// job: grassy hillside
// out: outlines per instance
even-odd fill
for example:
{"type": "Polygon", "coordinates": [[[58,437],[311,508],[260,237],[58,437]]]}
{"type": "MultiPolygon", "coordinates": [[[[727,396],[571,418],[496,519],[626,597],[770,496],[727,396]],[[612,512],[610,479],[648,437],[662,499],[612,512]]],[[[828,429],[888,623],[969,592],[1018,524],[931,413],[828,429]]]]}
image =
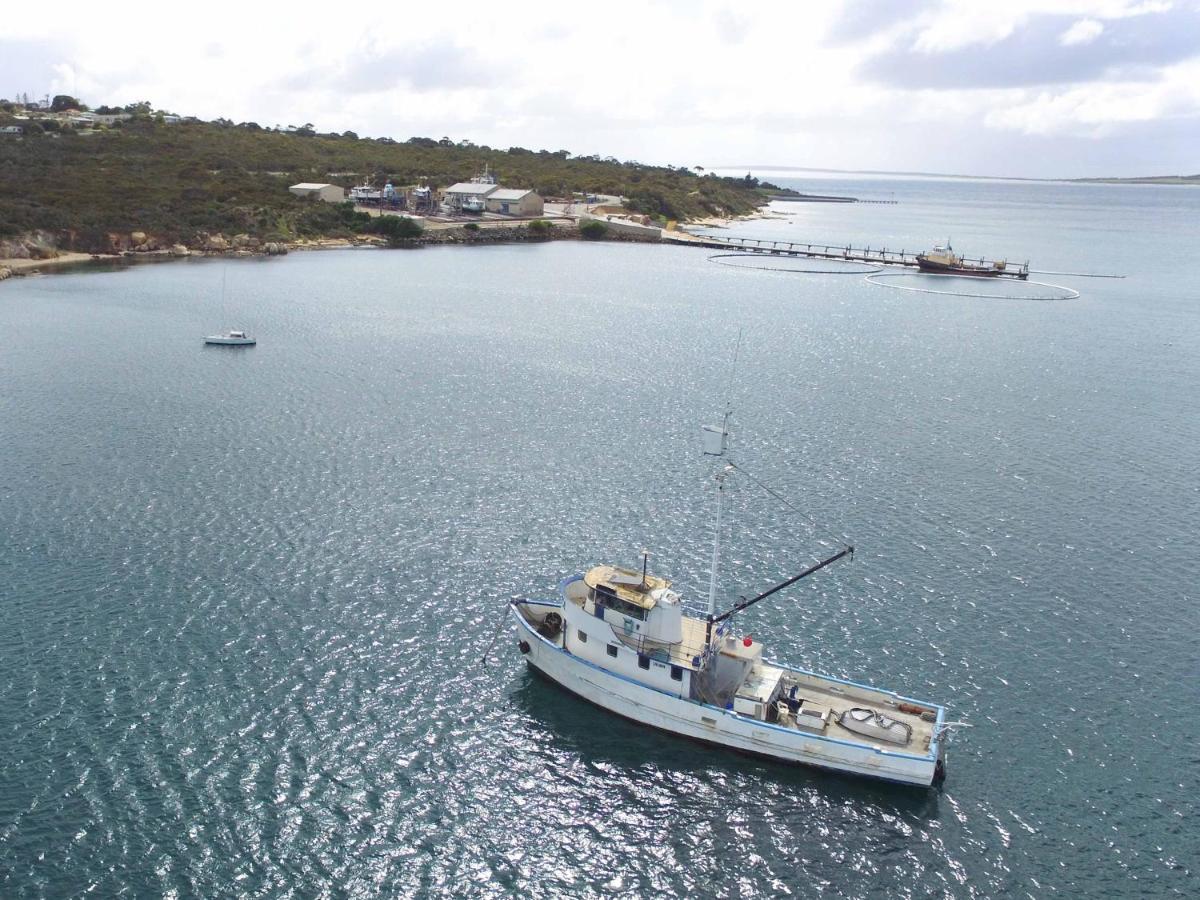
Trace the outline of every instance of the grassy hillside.
{"type": "Polygon", "coordinates": [[[386,177],[401,185],[424,179],[438,188],[469,178],[488,164],[506,186],[531,187],[544,196],[563,196],[575,191],[624,195],[636,211],[678,219],[752,212],[765,198],[754,182],[694,174],[685,170],[514,148],[505,151],[422,138],[402,142],[358,138],[349,132],[342,136],[271,132],[252,125],[188,122],[170,125],[142,118],[108,130],[38,134],[0,140],[0,237],[41,229],[59,234],[62,247],[87,250],[105,247],[105,233],[141,230],[169,240],[191,241],[198,232],[248,233],[271,241],[303,236],[343,236],[361,226],[338,206],[297,199],[286,188],[299,181],[327,181],[349,186],[368,177],[381,184],[386,177]]]}

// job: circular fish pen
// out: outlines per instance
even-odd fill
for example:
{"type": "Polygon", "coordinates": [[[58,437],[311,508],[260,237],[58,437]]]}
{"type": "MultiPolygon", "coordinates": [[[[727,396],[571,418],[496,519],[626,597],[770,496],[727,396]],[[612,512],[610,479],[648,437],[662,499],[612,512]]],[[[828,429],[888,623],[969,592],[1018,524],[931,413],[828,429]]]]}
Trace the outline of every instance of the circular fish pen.
{"type": "Polygon", "coordinates": [[[799,274],[868,275],[883,272],[883,266],[847,260],[841,260],[790,254],[760,253],[737,253],[709,255],[708,260],[731,268],[799,274]],[[772,265],[753,264],[763,260],[771,260],[772,265]],[[751,264],[744,264],[728,261],[732,259],[744,260],[751,264]],[[784,265],[775,265],[781,261],[784,265]]]}
{"type": "Polygon", "coordinates": [[[1003,284],[1006,289],[1010,287],[1016,290],[984,293],[965,289],[969,283],[974,288],[982,279],[965,276],[910,272],[876,272],[866,275],[865,280],[870,284],[891,289],[919,293],[968,298],[1031,301],[1057,301],[1077,299],[1080,295],[1078,291],[1065,286],[1042,282],[990,278],[986,280],[989,286],[1003,284]],[[944,279],[962,284],[964,290],[942,290],[910,284],[894,283],[888,280],[911,279],[915,280],[944,279]],[[1045,289],[1033,293],[1019,289],[1026,287],[1045,289]],[[1046,293],[1051,290],[1058,293],[1046,293]]]}

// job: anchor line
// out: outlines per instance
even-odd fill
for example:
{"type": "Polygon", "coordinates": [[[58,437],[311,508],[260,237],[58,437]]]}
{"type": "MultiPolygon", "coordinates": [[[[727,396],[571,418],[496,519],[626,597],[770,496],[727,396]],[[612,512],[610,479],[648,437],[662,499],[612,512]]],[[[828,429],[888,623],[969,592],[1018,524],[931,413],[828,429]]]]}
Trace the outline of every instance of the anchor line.
{"type": "Polygon", "coordinates": [[[506,604],[505,610],[502,614],[496,629],[486,649],[480,658],[479,662],[486,668],[488,657],[500,635],[501,631],[506,623],[508,604],[506,604]]]}

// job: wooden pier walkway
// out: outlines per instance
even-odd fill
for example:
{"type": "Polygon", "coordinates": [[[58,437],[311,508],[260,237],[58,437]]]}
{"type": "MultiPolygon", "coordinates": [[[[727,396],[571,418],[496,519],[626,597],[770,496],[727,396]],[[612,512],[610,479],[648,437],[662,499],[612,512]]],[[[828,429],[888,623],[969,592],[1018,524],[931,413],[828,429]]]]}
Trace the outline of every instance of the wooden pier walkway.
{"type": "MultiPolygon", "coordinates": [[[[902,249],[898,251],[885,248],[857,248],[849,245],[841,246],[732,237],[702,236],[679,231],[663,231],[662,241],[715,249],[721,249],[756,254],[841,260],[880,266],[893,266],[918,268],[917,254],[902,249]]],[[[973,259],[963,258],[964,263],[992,267],[997,261],[981,258],[973,259]]],[[[1014,277],[1021,277],[1020,273],[1027,272],[1027,263],[1022,266],[1014,266],[1002,274],[1014,277]]]]}

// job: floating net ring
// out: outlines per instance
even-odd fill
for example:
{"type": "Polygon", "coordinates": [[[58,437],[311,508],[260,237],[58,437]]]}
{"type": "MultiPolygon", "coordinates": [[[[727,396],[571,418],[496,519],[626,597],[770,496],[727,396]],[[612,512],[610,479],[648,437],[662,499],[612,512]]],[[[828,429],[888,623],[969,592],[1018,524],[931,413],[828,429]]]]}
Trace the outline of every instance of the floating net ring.
{"type": "Polygon", "coordinates": [[[801,274],[869,275],[883,271],[883,267],[850,260],[844,261],[819,257],[810,257],[802,254],[754,253],[733,253],[710,255],[707,260],[733,268],[801,274]],[[722,261],[731,258],[752,260],[767,258],[781,260],[811,261],[826,264],[838,264],[838,268],[803,268],[779,266],[745,265],[722,261]]]}
{"type": "MultiPolygon", "coordinates": [[[[918,277],[918,273],[910,272],[879,272],[868,274],[864,279],[871,284],[896,290],[947,296],[986,299],[1034,301],[1056,301],[1077,299],[1081,293],[1069,287],[1049,283],[1033,281],[1021,281],[1019,284],[1052,289],[1063,293],[1049,296],[1042,295],[1034,296],[1015,294],[980,293],[940,290],[888,283],[883,279],[910,277],[918,277]]],[[[933,273],[919,273],[919,277],[942,278],[961,278],[972,276],[948,275],[933,273]]]]}

